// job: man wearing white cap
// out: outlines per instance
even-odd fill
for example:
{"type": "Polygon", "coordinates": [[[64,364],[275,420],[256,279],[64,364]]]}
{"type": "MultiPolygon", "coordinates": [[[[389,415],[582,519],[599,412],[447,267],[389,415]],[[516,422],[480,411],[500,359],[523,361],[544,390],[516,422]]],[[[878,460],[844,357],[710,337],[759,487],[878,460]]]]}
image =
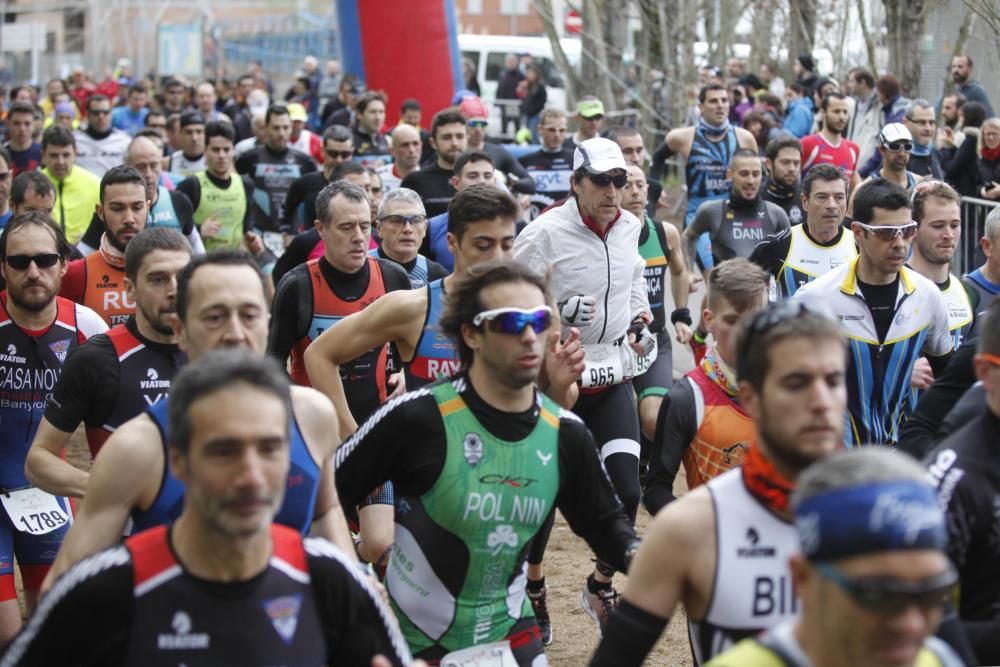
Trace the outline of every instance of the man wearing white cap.
{"type": "Polygon", "coordinates": [[[572,136],[567,138],[564,143],[565,148],[573,149],[582,142],[599,136],[604,116],[604,110],[603,103],[597,98],[593,96],[583,96],[576,105],[575,123],[578,131],[572,136]]]}
{"type": "MultiPolygon", "coordinates": [[[[637,251],[643,222],[621,207],[627,180],[627,165],[618,144],[598,136],[575,146],[570,197],[529,224],[514,242],[514,258],[539,271],[549,271],[551,291],[557,303],[565,337],[578,327],[586,355],[580,397],[573,410],[586,422],[600,447],[605,466],[628,515],[634,522],[640,495],[638,476],[639,426],[630,380],[655,359],[656,342],[647,325],[652,320],[644,275],[645,262],[637,251]]],[[[583,607],[603,628],[618,599],[611,582],[614,568],[598,560],[596,570],[588,579],[582,598],[583,607]]],[[[529,552],[528,591],[536,605],[536,617],[541,617],[537,602],[544,604],[541,561],[548,535],[543,528],[529,552]]]]}
{"type": "MultiPolygon", "coordinates": [[[[872,181],[884,180],[894,183],[907,190],[911,188],[923,178],[906,169],[913,149],[913,138],[909,129],[903,123],[891,123],[884,126],[878,136],[878,149],[882,162],[881,167],[866,178],[862,184],[872,181]]],[[[853,213],[855,189],[847,210],[847,216],[851,217],[853,213]]]]}

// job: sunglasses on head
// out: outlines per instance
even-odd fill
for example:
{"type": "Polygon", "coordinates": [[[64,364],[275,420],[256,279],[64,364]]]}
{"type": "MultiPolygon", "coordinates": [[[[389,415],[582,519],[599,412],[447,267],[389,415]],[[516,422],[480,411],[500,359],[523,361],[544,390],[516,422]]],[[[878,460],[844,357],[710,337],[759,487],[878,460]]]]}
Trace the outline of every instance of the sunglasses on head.
{"type": "Polygon", "coordinates": [[[613,175],[608,173],[594,174],[587,173],[587,178],[593,183],[599,187],[606,187],[612,184],[617,188],[623,188],[627,185],[628,179],[627,174],[619,174],[613,175]]]}
{"type": "Polygon", "coordinates": [[[343,160],[347,160],[353,158],[353,151],[347,151],[325,150],[325,154],[331,159],[335,159],[339,158],[343,160]]]}
{"type": "Polygon", "coordinates": [[[535,333],[542,333],[550,327],[552,320],[552,314],[548,305],[531,310],[510,307],[490,310],[479,313],[473,319],[473,326],[480,327],[485,323],[489,330],[500,333],[520,335],[529,325],[535,333]]]}
{"type": "Polygon", "coordinates": [[[918,223],[913,221],[907,224],[896,226],[874,226],[854,221],[857,225],[873,235],[880,241],[891,241],[898,236],[906,240],[912,239],[916,235],[918,223]]]}
{"type": "Polygon", "coordinates": [[[61,256],[56,253],[44,253],[35,255],[8,255],[5,260],[8,265],[17,270],[27,270],[32,262],[40,269],[50,268],[59,262],[61,256]]]}
{"type": "Polygon", "coordinates": [[[833,582],[859,606],[872,612],[891,615],[900,613],[914,605],[924,611],[931,611],[940,607],[945,603],[957,580],[957,573],[951,568],[940,574],[917,582],[905,582],[890,578],[872,577],[849,577],[829,563],[819,563],[817,568],[823,576],[833,582]]]}
{"type": "Polygon", "coordinates": [[[467,120],[467,126],[471,128],[485,129],[488,125],[488,121],[484,120],[467,120]]]}
{"type": "Polygon", "coordinates": [[[903,151],[907,152],[911,152],[913,148],[913,143],[909,141],[897,141],[883,144],[888,151],[895,152],[903,151]]]}

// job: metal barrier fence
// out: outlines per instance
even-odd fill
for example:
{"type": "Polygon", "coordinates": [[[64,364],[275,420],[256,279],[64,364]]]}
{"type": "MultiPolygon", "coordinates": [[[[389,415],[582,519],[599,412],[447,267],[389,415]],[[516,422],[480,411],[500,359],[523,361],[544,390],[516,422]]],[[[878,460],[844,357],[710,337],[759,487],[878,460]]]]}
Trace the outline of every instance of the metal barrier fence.
{"type": "Polygon", "coordinates": [[[994,209],[1000,206],[1000,202],[970,197],[961,197],[961,213],[962,229],[960,246],[953,259],[952,264],[953,273],[959,276],[966,274],[983,264],[985,258],[981,250],[980,239],[983,237],[986,217],[994,209]]]}

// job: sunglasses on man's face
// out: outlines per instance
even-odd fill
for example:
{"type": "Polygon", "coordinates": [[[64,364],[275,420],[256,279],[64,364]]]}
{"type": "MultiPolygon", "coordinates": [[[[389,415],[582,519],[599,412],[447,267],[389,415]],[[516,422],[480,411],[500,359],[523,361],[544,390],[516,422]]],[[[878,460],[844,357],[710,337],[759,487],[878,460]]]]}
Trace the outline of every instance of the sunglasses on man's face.
{"type": "Polygon", "coordinates": [[[833,582],[850,597],[855,604],[871,612],[887,615],[898,614],[914,606],[926,612],[942,608],[957,581],[957,576],[954,570],[950,568],[940,574],[918,582],[905,582],[892,579],[868,577],[850,577],[828,563],[819,563],[817,568],[823,576],[833,582]]]}
{"type": "Polygon", "coordinates": [[[467,126],[471,128],[486,129],[488,125],[488,121],[484,120],[467,120],[467,126]]]}
{"type": "Polygon", "coordinates": [[[60,259],[60,255],[56,253],[44,253],[35,255],[8,255],[5,260],[8,265],[14,269],[22,271],[27,270],[32,262],[40,269],[52,268],[60,259]]]}
{"type": "Polygon", "coordinates": [[[325,150],[325,154],[331,159],[336,159],[347,160],[353,158],[353,151],[347,151],[325,150]]]}
{"type": "Polygon", "coordinates": [[[884,144],[886,149],[892,152],[900,152],[898,151],[912,152],[913,146],[912,142],[906,141],[897,141],[884,144]]]}
{"type": "Polygon", "coordinates": [[[888,242],[899,236],[906,240],[912,239],[917,234],[917,222],[911,222],[907,224],[896,226],[883,225],[875,226],[854,221],[857,225],[881,241],[888,242]]]}
{"type": "Polygon", "coordinates": [[[603,173],[599,174],[587,174],[588,179],[598,187],[606,187],[612,184],[617,188],[623,188],[627,185],[628,179],[627,174],[617,174],[613,175],[608,173],[603,173]]]}
{"type": "Polygon", "coordinates": [[[502,308],[485,311],[478,314],[474,318],[472,324],[477,327],[485,324],[488,329],[494,332],[516,335],[522,334],[529,325],[536,334],[546,331],[552,323],[552,314],[549,307],[545,306],[531,310],[516,308],[502,308]]]}

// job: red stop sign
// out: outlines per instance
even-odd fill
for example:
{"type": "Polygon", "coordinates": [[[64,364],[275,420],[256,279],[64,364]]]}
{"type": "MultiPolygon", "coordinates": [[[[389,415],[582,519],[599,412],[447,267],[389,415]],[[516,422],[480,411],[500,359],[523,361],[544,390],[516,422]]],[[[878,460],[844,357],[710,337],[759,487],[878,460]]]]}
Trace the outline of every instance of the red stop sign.
{"type": "Polygon", "coordinates": [[[579,13],[575,10],[570,9],[567,13],[565,21],[565,33],[573,35],[580,34],[583,26],[583,20],[579,13]]]}

